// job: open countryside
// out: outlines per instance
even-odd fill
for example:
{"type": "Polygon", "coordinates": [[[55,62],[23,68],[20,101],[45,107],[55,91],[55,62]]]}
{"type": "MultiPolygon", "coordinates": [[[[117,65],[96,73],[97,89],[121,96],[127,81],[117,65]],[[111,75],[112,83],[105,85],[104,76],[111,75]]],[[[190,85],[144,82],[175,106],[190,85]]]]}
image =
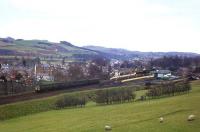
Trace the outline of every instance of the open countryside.
{"type": "MultiPolygon", "coordinates": [[[[178,132],[182,131],[183,132],[195,132],[200,131],[199,124],[200,126],[200,121],[199,117],[200,113],[200,107],[199,103],[200,95],[200,81],[193,81],[192,84],[192,90],[189,94],[185,94],[178,96],[142,101],[136,101],[128,103],[120,104],[116,104],[105,106],[99,106],[91,102],[87,104],[84,108],[72,108],[60,110],[53,110],[36,114],[25,116],[20,117],[0,122],[0,130],[8,132],[24,132],[28,131],[33,132],[39,131],[48,132],[60,131],[61,132],[70,131],[74,132],[79,131],[104,131],[104,125],[111,125],[113,131],[119,131],[117,132],[126,131],[133,131],[144,132],[148,131],[161,132],[159,131],[172,132],[170,131],[178,132]],[[188,122],[187,118],[189,114],[194,114],[198,117],[192,122],[188,122]],[[164,122],[162,123],[159,122],[159,117],[164,117],[164,122]]],[[[19,105],[25,103],[25,104],[30,102],[23,102],[10,105],[11,106],[19,105]]],[[[9,105],[5,105],[0,107],[1,115],[4,107],[9,107],[9,105]]],[[[137,95],[138,94],[145,94],[138,91],[137,95]]]]}
{"type": "Polygon", "coordinates": [[[167,0],[72,0],[0,0],[0,132],[200,132],[200,41],[199,37],[200,31],[199,20],[200,12],[200,0],[167,0]]]}
{"type": "MultiPolygon", "coordinates": [[[[200,72],[199,68],[200,58],[197,54],[189,56],[183,55],[157,57],[153,58],[130,58],[126,60],[103,56],[101,52],[96,51],[100,55],[82,59],[61,57],[55,64],[54,57],[46,59],[40,56],[31,58],[24,56],[17,56],[6,59],[7,54],[1,59],[0,76],[0,130],[8,132],[44,131],[48,132],[59,131],[92,131],[145,131],[164,131],[168,132],[173,131],[198,131],[200,122],[199,119],[200,110],[198,101],[200,92],[200,72]]],[[[63,42],[57,45],[62,45],[63,42]]]]}

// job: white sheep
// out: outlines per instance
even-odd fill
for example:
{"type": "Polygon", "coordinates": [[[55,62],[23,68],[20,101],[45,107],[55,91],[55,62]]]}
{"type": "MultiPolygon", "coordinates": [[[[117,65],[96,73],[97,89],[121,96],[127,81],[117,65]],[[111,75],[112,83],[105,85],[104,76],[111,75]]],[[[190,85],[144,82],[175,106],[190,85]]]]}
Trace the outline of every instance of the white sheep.
{"type": "Polygon", "coordinates": [[[164,119],[165,118],[161,117],[159,119],[160,123],[163,123],[164,119]]]}
{"type": "Polygon", "coordinates": [[[112,127],[107,125],[105,127],[105,131],[109,131],[112,130],[112,127]]]}
{"type": "Polygon", "coordinates": [[[195,115],[189,115],[187,120],[190,121],[196,120],[195,119],[195,115]]]}

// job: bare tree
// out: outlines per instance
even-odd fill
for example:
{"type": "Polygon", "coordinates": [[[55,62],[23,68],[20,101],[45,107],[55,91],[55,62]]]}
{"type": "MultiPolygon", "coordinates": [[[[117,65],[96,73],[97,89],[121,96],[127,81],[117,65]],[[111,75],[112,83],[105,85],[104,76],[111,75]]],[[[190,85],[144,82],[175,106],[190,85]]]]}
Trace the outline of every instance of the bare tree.
{"type": "Polygon", "coordinates": [[[79,80],[84,79],[84,75],[82,67],[78,64],[74,63],[75,64],[71,64],[69,65],[68,74],[70,80],[79,80]]]}

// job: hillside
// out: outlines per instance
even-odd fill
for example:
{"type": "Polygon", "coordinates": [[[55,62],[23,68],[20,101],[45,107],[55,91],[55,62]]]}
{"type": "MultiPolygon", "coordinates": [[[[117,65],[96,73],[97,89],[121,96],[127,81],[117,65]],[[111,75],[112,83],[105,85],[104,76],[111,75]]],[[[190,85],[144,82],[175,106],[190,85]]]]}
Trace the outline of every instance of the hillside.
{"type": "Polygon", "coordinates": [[[72,45],[71,43],[65,41],[61,41],[60,43],[49,42],[48,40],[25,40],[21,39],[5,38],[1,38],[0,41],[0,56],[21,56],[38,57],[36,56],[43,57],[50,57],[54,58],[71,57],[81,57],[79,56],[88,57],[98,55],[98,53],[97,52],[86,49],[72,45]]]}
{"type": "Polygon", "coordinates": [[[136,58],[158,58],[164,56],[172,56],[176,55],[181,56],[185,56],[192,57],[190,56],[195,56],[199,55],[195,53],[179,52],[147,52],[131,51],[123,49],[112,48],[108,48],[97,46],[87,46],[79,47],[65,41],[60,41],[59,43],[51,42],[47,41],[49,40],[32,40],[16,39],[10,37],[6,38],[0,38],[0,56],[3,57],[13,57],[17,56],[34,57],[38,57],[43,58],[41,57],[57,59],[61,60],[64,57],[70,59],[79,60],[90,59],[99,56],[105,57],[111,59],[120,59],[124,60],[136,58]]]}
{"type": "MultiPolygon", "coordinates": [[[[200,107],[199,103],[200,95],[200,82],[196,81],[192,83],[192,91],[188,94],[180,95],[172,97],[151,100],[134,102],[128,103],[111,105],[103,106],[97,106],[93,103],[89,103],[85,108],[65,109],[61,110],[54,110],[37,114],[16,118],[0,122],[0,130],[8,132],[27,132],[25,131],[34,132],[40,131],[45,132],[56,132],[54,131],[65,132],[67,131],[74,132],[82,131],[87,132],[100,132],[104,131],[104,125],[111,125],[114,132],[148,132],[146,131],[153,132],[196,132],[200,131],[200,107]],[[198,117],[194,121],[190,122],[186,121],[189,114],[194,114],[198,117]],[[164,119],[164,123],[159,123],[158,118],[162,116],[164,119]]],[[[12,108],[12,105],[9,106],[12,108]]]]}
{"type": "Polygon", "coordinates": [[[165,56],[185,56],[189,57],[198,56],[199,54],[187,52],[148,52],[132,51],[124,49],[112,48],[107,48],[99,46],[84,46],[84,48],[85,48],[101,52],[106,54],[112,58],[119,58],[123,59],[132,58],[157,58],[165,56]]]}

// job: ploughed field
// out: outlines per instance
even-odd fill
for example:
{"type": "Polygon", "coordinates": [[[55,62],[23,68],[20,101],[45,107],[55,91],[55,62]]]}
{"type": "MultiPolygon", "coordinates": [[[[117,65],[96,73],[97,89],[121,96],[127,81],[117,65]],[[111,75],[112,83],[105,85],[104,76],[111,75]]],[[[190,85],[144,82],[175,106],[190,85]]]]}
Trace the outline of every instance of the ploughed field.
{"type": "MultiPolygon", "coordinates": [[[[87,132],[100,132],[104,131],[105,124],[112,126],[112,131],[115,132],[180,132],[200,132],[200,81],[196,81],[192,83],[192,91],[188,94],[179,95],[179,96],[168,97],[157,99],[143,101],[139,101],[120,104],[106,105],[100,105],[98,106],[92,102],[87,104],[85,108],[68,108],[60,110],[53,110],[25,116],[18,117],[2,121],[0,121],[0,131],[5,132],[57,132],[76,132],[80,131],[87,132]],[[192,114],[196,115],[195,121],[187,122],[187,117],[192,114]],[[164,117],[164,122],[160,123],[158,119],[160,117],[164,117]]],[[[145,92],[136,92],[136,94],[142,95],[145,92]]]]}

